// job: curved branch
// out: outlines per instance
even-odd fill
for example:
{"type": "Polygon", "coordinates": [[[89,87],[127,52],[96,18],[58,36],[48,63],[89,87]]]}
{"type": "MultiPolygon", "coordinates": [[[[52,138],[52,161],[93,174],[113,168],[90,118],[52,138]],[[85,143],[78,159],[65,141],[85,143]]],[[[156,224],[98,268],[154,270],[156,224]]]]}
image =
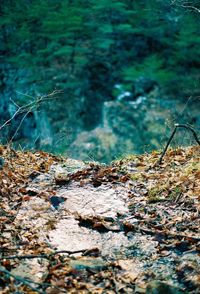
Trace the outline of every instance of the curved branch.
{"type": "Polygon", "coordinates": [[[19,282],[28,287],[32,290],[37,293],[43,294],[47,293],[43,291],[41,289],[41,292],[38,288],[38,287],[33,286],[34,284],[40,286],[40,284],[28,279],[15,275],[10,272],[4,268],[5,267],[0,266],[0,273],[3,273],[9,277],[14,279],[14,280],[19,282]]]}
{"type": "Polygon", "coordinates": [[[200,144],[200,140],[199,140],[196,132],[193,128],[188,125],[184,124],[175,124],[175,127],[164,149],[164,150],[161,155],[157,163],[159,166],[162,162],[163,158],[164,157],[171,142],[178,128],[184,128],[191,131],[194,137],[194,138],[198,144],[199,146],[200,144]]]}

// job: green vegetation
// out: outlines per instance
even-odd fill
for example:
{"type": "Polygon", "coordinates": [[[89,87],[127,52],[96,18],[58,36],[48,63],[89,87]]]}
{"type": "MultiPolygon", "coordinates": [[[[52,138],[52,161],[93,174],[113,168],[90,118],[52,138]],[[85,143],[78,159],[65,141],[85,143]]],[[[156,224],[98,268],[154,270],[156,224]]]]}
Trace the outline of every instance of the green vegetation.
{"type": "Polygon", "coordinates": [[[14,69],[23,69],[26,76],[26,83],[35,84],[37,89],[44,93],[48,92],[56,87],[70,91],[71,95],[77,95],[97,91],[100,99],[105,99],[105,96],[112,95],[112,89],[115,83],[119,82],[128,86],[132,84],[133,80],[141,76],[147,77],[156,81],[169,92],[179,91],[187,94],[199,90],[199,72],[198,72],[200,56],[199,16],[195,9],[191,11],[171,4],[171,1],[136,1],[122,0],[112,1],[102,0],[98,1],[60,0],[53,1],[49,0],[15,1],[1,1],[0,7],[1,15],[0,24],[1,36],[0,60],[14,69]]]}

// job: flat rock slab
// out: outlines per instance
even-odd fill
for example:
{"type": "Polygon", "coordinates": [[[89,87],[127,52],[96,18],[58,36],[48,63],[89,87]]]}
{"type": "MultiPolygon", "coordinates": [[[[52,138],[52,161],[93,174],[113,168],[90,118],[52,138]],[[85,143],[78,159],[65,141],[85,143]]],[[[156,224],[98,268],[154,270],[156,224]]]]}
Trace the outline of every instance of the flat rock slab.
{"type": "Polygon", "coordinates": [[[56,229],[49,232],[49,240],[52,246],[60,250],[74,251],[85,250],[91,250],[94,248],[98,248],[102,256],[106,257],[115,258],[121,256],[125,256],[125,251],[128,246],[131,246],[131,242],[128,239],[123,232],[115,233],[109,232],[102,234],[94,230],[79,226],[78,221],[71,217],[70,218],[61,220],[56,224],[56,229]]]}
{"type": "Polygon", "coordinates": [[[102,185],[99,187],[95,188],[91,185],[87,185],[82,187],[73,183],[66,188],[58,190],[57,196],[64,197],[65,201],[61,209],[65,209],[72,213],[78,212],[81,215],[86,215],[106,217],[115,218],[119,215],[123,215],[129,213],[128,206],[128,197],[127,190],[123,187],[118,186],[114,187],[107,185],[102,185]]]}
{"type": "MultiPolygon", "coordinates": [[[[155,224],[161,226],[166,214],[174,217],[192,213],[181,208],[174,209],[173,205],[165,207],[162,203],[148,206],[149,216],[145,215],[146,205],[143,186],[127,182],[115,182],[103,181],[96,187],[85,177],[83,182],[73,175],[87,171],[88,164],[70,160],[63,164],[53,165],[47,174],[42,174],[35,178],[27,189],[31,199],[22,203],[14,224],[21,227],[21,238],[24,243],[34,244],[33,234],[36,235],[40,243],[47,244],[51,250],[63,251],[71,256],[70,265],[74,270],[103,271],[109,262],[115,262],[122,271],[122,278],[143,285],[147,276],[158,281],[158,284],[148,284],[147,293],[157,293],[155,289],[168,289],[174,293],[179,293],[180,283],[177,277],[177,271],[186,273],[188,265],[192,269],[190,278],[198,279],[198,269],[200,265],[200,259],[196,252],[187,252],[186,244],[181,239],[174,244],[169,245],[165,240],[164,232],[159,233],[159,227],[156,227],[150,216],[158,214],[160,222],[155,224]],[[97,257],[83,257],[82,252],[91,251],[98,250],[97,257]],[[159,281],[168,282],[167,286],[159,281]],[[130,197],[130,190],[134,197],[130,197]]],[[[34,264],[27,262],[25,268],[30,268],[26,274],[27,278],[33,272],[34,264]]],[[[142,288],[138,288],[138,293],[144,293],[142,288]]],[[[170,231],[173,237],[173,227],[170,231]]],[[[40,268],[39,271],[40,275],[38,277],[42,276],[40,268]]],[[[43,269],[45,274],[46,265],[43,269]]]]}

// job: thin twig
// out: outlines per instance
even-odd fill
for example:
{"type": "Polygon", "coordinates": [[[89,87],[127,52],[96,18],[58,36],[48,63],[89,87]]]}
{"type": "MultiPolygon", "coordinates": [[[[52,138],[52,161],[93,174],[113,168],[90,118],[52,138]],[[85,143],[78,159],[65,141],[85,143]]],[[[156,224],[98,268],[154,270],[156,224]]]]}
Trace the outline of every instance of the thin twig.
{"type": "Polygon", "coordinates": [[[0,272],[3,273],[8,276],[19,282],[20,282],[28,287],[34,291],[41,294],[45,294],[45,292],[43,291],[41,291],[37,288],[31,285],[31,284],[40,285],[40,284],[35,282],[31,280],[26,279],[19,276],[17,276],[11,273],[7,270],[1,266],[0,267],[0,272]]]}
{"type": "Polygon", "coordinates": [[[17,108],[21,108],[20,107],[10,96],[10,100],[17,108]]]}
{"type": "Polygon", "coordinates": [[[191,9],[199,13],[200,13],[200,9],[199,9],[196,7],[191,5],[187,5],[181,4],[183,5],[178,5],[184,8],[186,8],[191,9]]]}
{"type": "Polygon", "coordinates": [[[189,9],[191,9],[199,13],[200,13],[200,9],[192,5],[185,3],[183,2],[185,1],[180,1],[172,0],[171,3],[171,5],[173,5],[184,8],[189,9]]]}
{"type": "MultiPolygon", "coordinates": [[[[5,122],[0,127],[0,131],[5,127],[17,116],[24,113],[32,111],[38,107],[42,102],[56,98],[54,96],[59,93],[61,92],[56,90],[51,93],[47,95],[45,95],[38,97],[33,101],[32,101],[25,105],[21,106],[17,105],[18,109],[16,111],[12,116],[12,117],[5,122]]],[[[28,95],[23,94],[26,96],[28,95]]]]}
{"type": "Polygon", "coordinates": [[[176,132],[177,128],[177,127],[176,125],[168,141],[162,154],[158,162],[158,164],[161,164],[162,162],[162,160],[167,151],[168,148],[176,132]]]}
{"type": "Polygon", "coordinates": [[[194,137],[194,138],[198,144],[199,146],[200,144],[200,140],[199,140],[196,132],[191,126],[183,124],[177,124],[177,127],[185,128],[190,130],[192,133],[194,137]]]}
{"type": "Polygon", "coordinates": [[[70,255],[80,253],[84,253],[88,251],[88,249],[83,249],[81,250],[71,251],[67,250],[63,250],[57,251],[53,253],[50,254],[50,256],[54,256],[58,254],[62,254],[60,253],[64,254],[62,253],[70,255]]]}
{"type": "Polygon", "coordinates": [[[199,140],[196,132],[193,128],[188,125],[184,124],[175,124],[175,127],[164,149],[164,150],[161,155],[157,163],[159,166],[162,162],[163,158],[164,157],[171,142],[178,128],[184,128],[191,131],[194,137],[194,138],[198,144],[199,146],[200,144],[200,140],[199,140]]]}
{"type": "Polygon", "coordinates": [[[48,259],[58,254],[66,254],[70,255],[80,253],[84,253],[88,251],[88,249],[84,249],[82,250],[78,250],[74,251],[64,250],[56,251],[52,253],[48,254],[34,255],[16,255],[10,256],[0,257],[0,260],[4,260],[19,259],[19,260],[22,259],[28,259],[41,258],[48,259]]]}
{"type": "Polygon", "coordinates": [[[20,107],[13,115],[10,119],[7,120],[4,124],[0,126],[0,131],[12,121],[20,112],[20,108],[21,109],[20,107]]]}
{"type": "Polygon", "coordinates": [[[8,144],[12,144],[11,143],[17,134],[23,123],[25,119],[31,111],[32,110],[30,110],[26,112],[20,122],[14,134],[9,141],[8,144]]]}

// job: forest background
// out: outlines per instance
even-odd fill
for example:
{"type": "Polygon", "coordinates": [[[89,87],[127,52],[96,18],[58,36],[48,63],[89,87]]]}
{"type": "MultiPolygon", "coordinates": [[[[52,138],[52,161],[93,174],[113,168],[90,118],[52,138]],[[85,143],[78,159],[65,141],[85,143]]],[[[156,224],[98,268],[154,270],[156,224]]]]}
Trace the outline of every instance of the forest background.
{"type": "MultiPolygon", "coordinates": [[[[199,70],[200,62],[200,1],[181,1],[143,0],[139,1],[77,0],[1,0],[0,5],[0,126],[12,117],[21,106],[32,105],[18,113],[10,123],[0,130],[0,139],[2,143],[12,142],[18,148],[42,149],[86,160],[98,160],[107,162],[127,153],[140,153],[162,147],[168,136],[174,123],[188,123],[198,130],[200,125],[200,74],[199,70]],[[38,97],[45,98],[37,104],[38,97]]],[[[181,133],[175,144],[192,144],[192,139],[185,133],[181,133]]]]}

